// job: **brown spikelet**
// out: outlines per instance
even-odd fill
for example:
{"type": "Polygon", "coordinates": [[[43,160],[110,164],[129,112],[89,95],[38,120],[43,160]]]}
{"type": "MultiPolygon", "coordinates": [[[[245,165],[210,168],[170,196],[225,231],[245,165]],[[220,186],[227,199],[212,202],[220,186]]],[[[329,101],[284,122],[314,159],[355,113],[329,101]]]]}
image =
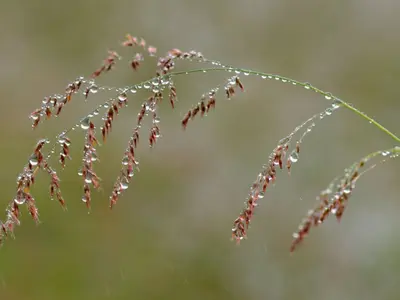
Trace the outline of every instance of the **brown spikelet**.
{"type": "Polygon", "coordinates": [[[129,34],[126,35],[126,39],[123,43],[122,41],[122,46],[128,46],[132,47],[133,46],[137,46],[138,44],[138,39],[129,34]]]}
{"type": "Polygon", "coordinates": [[[175,104],[177,97],[176,87],[174,86],[170,86],[169,93],[169,100],[172,108],[176,107],[175,106],[175,104]]]}
{"type": "Polygon", "coordinates": [[[303,220],[298,229],[293,235],[293,239],[290,250],[292,253],[308,234],[311,227],[316,227],[322,224],[327,218],[331,214],[335,215],[336,219],[340,222],[350,197],[357,181],[361,175],[375,167],[377,165],[373,165],[362,173],[360,170],[365,164],[365,160],[361,160],[358,164],[353,165],[349,170],[346,170],[345,175],[340,180],[338,184],[336,179],[332,182],[326,190],[322,191],[317,199],[318,203],[314,209],[309,211],[308,215],[303,220]]]}
{"type": "Polygon", "coordinates": [[[110,71],[115,64],[118,59],[120,59],[120,57],[117,52],[113,51],[109,50],[111,51],[108,51],[108,55],[106,59],[104,60],[102,65],[92,73],[91,77],[94,78],[98,77],[99,76],[104,72],[110,71]]]}

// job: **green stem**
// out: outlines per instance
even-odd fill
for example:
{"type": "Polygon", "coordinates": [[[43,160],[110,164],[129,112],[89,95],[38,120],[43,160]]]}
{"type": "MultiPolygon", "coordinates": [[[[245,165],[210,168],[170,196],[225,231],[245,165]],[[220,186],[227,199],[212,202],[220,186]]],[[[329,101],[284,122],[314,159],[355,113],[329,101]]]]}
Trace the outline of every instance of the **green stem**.
{"type": "MultiPolygon", "coordinates": [[[[388,135],[397,142],[400,143],[400,138],[393,133],[385,127],[373,119],[350,104],[332,95],[331,93],[325,92],[317,88],[306,82],[302,82],[289,78],[278,75],[251,70],[239,68],[228,66],[222,66],[216,67],[194,69],[186,71],[172,72],[166,75],[166,77],[171,76],[187,75],[188,74],[204,72],[217,71],[234,72],[239,74],[242,73],[248,75],[256,75],[266,79],[274,79],[283,82],[291,83],[294,85],[298,85],[318,93],[324,96],[326,98],[338,102],[338,104],[343,106],[357,114],[369,122],[388,135]]],[[[208,61],[215,64],[219,64],[218,62],[208,61]]]]}

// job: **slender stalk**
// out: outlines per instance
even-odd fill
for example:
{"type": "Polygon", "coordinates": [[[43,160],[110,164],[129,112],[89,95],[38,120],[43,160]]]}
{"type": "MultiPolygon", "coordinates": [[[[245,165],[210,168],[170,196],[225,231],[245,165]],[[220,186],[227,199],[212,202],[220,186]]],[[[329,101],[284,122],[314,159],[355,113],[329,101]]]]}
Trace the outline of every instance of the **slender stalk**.
{"type": "MultiPolygon", "coordinates": [[[[170,73],[166,76],[175,76],[215,71],[220,71],[242,73],[248,75],[255,75],[259,76],[263,78],[273,79],[288,83],[292,83],[294,85],[298,85],[318,93],[322,95],[326,98],[330,100],[334,101],[352,111],[368,121],[370,123],[374,125],[397,142],[400,143],[400,138],[378,122],[373,119],[350,104],[336,97],[331,94],[313,86],[307,82],[302,82],[286,77],[278,75],[267,73],[246,69],[239,68],[228,66],[221,66],[219,67],[215,67],[194,69],[185,71],[173,72],[170,73]]],[[[208,61],[215,64],[219,64],[218,62],[208,61]]]]}

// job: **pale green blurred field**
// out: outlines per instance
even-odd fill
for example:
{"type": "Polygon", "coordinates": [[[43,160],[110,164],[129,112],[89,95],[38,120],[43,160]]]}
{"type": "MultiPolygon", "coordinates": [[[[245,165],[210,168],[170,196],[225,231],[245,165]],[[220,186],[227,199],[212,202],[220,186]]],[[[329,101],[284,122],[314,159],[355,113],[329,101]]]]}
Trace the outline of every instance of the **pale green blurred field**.
{"type": "MultiPolygon", "coordinates": [[[[250,77],[242,78],[247,91],[230,102],[220,100],[215,111],[204,120],[196,120],[182,133],[180,119],[202,94],[225,79],[228,74],[192,75],[177,81],[180,102],[173,112],[167,104],[161,108],[161,128],[163,137],[154,149],[148,149],[144,138],[139,151],[141,171],[113,211],[108,210],[108,196],[118,172],[124,148],[136,119],[139,104],[146,95],[137,95],[118,117],[108,143],[99,150],[101,163],[95,168],[103,181],[103,191],[95,194],[90,215],[81,201],[81,183],[77,173],[82,148],[83,132],[72,134],[72,160],[66,170],[60,173],[69,211],[65,212],[47,194],[47,177],[40,176],[34,190],[43,222],[37,227],[25,212],[15,240],[9,239],[0,251],[0,300],[95,299],[329,299],[400,299],[399,184],[399,161],[394,161],[376,168],[360,181],[340,224],[330,220],[322,227],[315,230],[293,256],[288,253],[291,235],[308,209],[314,205],[315,197],[332,179],[358,158],[372,151],[393,146],[392,140],[360,118],[344,110],[321,122],[303,144],[300,162],[293,167],[291,178],[283,172],[259,207],[247,240],[238,247],[230,241],[231,224],[241,209],[249,187],[278,141],[304,120],[327,107],[326,100],[302,89],[250,77]]],[[[27,115],[40,105],[43,97],[63,90],[68,82],[80,75],[88,75],[99,66],[108,49],[115,49],[128,32],[145,38],[162,53],[172,48],[201,51],[207,57],[238,66],[274,73],[309,82],[350,102],[398,133],[400,105],[398,83],[400,76],[399,2],[394,0],[370,1],[265,0],[251,1],[119,1],[2,0],[0,14],[0,135],[1,191],[0,206],[5,208],[14,195],[16,179],[38,138],[49,137],[72,125],[93,106],[107,99],[100,94],[86,103],[77,98],[57,120],[51,120],[32,132],[27,115]]],[[[151,63],[144,67],[142,75],[133,74],[127,65],[120,64],[115,74],[102,78],[100,82],[115,86],[134,83],[154,73],[151,63]]]]}

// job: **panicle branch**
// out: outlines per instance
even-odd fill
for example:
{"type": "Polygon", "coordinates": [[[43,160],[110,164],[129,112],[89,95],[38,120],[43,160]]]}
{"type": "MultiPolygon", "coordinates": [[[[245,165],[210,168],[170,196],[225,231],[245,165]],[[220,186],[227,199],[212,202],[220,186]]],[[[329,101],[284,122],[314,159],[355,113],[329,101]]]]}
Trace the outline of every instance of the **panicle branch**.
{"type": "Polygon", "coordinates": [[[365,157],[358,162],[354,163],[350,167],[346,169],[343,176],[335,179],[331,182],[325,190],[323,190],[317,198],[318,203],[314,209],[310,210],[299,226],[297,231],[293,235],[293,240],[290,249],[292,253],[308,234],[311,228],[321,225],[331,214],[335,216],[338,222],[340,221],[350,198],[355,188],[357,180],[363,175],[374,168],[379,164],[386,162],[388,159],[392,159],[400,156],[400,147],[396,147],[391,149],[378,151],[371,154],[365,157]],[[383,157],[377,162],[365,169],[366,164],[372,159],[378,156],[383,157]]]}

